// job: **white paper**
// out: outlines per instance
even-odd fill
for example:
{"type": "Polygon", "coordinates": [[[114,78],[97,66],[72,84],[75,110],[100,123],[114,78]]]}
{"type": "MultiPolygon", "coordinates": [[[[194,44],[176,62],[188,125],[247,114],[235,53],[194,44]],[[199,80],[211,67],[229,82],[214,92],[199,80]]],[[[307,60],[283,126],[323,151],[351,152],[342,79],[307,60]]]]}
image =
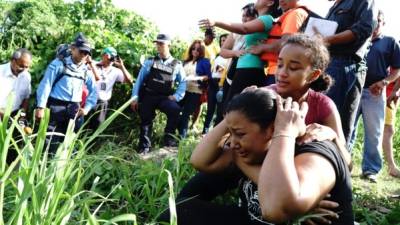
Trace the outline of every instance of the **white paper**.
{"type": "Polygon", "coordinates": [[[201,76],[187,76],[186,79],[186,81],[194,81],[203,80],[203,77],[201,76]]]}
{"type": "Polygon", "coordinates": [[[310,17],[308,22],[304,33],[307,35],[312,36],[316,35],[316,31],[315,33],[314,28],[324,37],[329,36],[335,34],[338,24],[336,21],[334,21],[323,19],[312,17],[310,17]]]}

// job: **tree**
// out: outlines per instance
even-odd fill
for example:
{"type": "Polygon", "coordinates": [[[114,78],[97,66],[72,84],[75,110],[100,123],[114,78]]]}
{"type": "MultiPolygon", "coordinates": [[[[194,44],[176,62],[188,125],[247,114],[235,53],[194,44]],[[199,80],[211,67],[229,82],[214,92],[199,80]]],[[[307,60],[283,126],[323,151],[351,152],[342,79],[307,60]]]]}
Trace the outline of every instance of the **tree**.
{"type": "MultiPolygon", "coordinates": [[[[62,43],[70,43],[78,32],[83,32],[95,47],[93,57],[98,59],[101,52],[105,47],[112,46],[116,48],[121,57],[125,59],[125,65],[135,76],[140,68],[140,56],[151,56],[155,51],[153,41],[157,33],[158,29],[155,25],[137,14],[123,9],[116,8],[109,0],[90,0],[67,2],[60,0],[26,0],[24,1],[0,1],[0,62],[8,61],[11,54],[15,49],[22,47],[28,48],[33,54],[33,64],[31,69],[33,90],[35,90],[49,62],[54,58],[56,46],[62,43]]],[[[117,99],[114,103],[118,106],[130,96],[130,85],[117,88],[116,93],[117,99]]],[[[178,41],[173,52],[174,55],[180,55],[182,50],[186,44],[178,41]]]]}

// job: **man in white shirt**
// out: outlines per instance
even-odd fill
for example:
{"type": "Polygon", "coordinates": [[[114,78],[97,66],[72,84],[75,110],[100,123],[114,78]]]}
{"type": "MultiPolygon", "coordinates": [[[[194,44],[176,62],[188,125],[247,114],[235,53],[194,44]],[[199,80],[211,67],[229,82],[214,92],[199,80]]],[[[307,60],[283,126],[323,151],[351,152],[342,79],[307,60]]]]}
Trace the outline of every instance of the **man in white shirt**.
{"type": "MultiPolygon", "coordinates": [[[[11,111],[12,115],[15,115],[20,108],[26,112],[28,109],[28,103],[29,97],[31,93],[31,77],[28,71],[31,65],[32,57],[31,53],[27,49],[21,48],[15,51],[12,55],[10,62],[0,65],[0,119],[2,118],[7,107],[12,96],[13,100],[11,111]]],[[[9,149],[6,159],[6,163],[9,164],[13,162],[19,154],[13,149],[9,149]]]]}
{"type": "Polygon", "coordinates": [[[28,109],[28,103],[29,97],[31,93],[31,76],[28,70],[30,68],[32,60],[32,55],[28,50],[24,48],[20,48],[13,53],[10,62],[0,65],[0,82],[1,86],[0,91],[0,117],[2,117],[6,108],[8,104],[9,99],[13,94],[14,100],[12,106],[12,112],[15,113],[20,109],[27,111],[28,109]]]}
{"type": "Polygon", "coordinates": [[[116,82],[125,83],[132,83],[132,76],[125,67],[122,59],[118,55],[116,50],[112,47],[108,47],[103,50],[102,55],[102,60],[96,64],[96,73],[93,73],[95,77],[96,81],[97,93],[98,98],[96,106],[94,112],[92,112],[97,114],[91,119],[90,124],[90,128],[95,129],[105,120],[108,108],[108,103],[112,96],[113,87],[116,82]]]}

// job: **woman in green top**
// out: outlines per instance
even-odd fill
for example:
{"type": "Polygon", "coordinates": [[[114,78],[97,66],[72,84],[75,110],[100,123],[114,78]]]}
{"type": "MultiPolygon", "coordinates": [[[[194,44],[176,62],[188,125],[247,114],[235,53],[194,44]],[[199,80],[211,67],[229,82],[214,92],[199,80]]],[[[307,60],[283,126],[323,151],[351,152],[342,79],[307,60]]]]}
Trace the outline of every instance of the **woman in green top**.
{"type": "MultiPolygon", "coordinates": [[[[208,19],[201,20],[199,24],[202,27],[211,27],[215,26],[239,34],[245,34],[245,40],[246,50],[253,46],[257,45],[262,41],[266,39],[273,23],[273,17],[276,17],[280,15],[278,8],[279,4],[279,0],[257,0],[254,6],[260,16],[256,19],[245,23],[227,23],[219,21],[212,21],[208,19]]],[[[273,81],[268,81],[264,71],[264,62],[260,59],[259,55],[255,55],[248,52],[247,53],[239,57],[237,67],[229,93],[227,95],[226,102],[230,101],[234,95],[238,94],[245,88],[252,85],[261,86],[265,86],[275,82],[273,81]]]]}

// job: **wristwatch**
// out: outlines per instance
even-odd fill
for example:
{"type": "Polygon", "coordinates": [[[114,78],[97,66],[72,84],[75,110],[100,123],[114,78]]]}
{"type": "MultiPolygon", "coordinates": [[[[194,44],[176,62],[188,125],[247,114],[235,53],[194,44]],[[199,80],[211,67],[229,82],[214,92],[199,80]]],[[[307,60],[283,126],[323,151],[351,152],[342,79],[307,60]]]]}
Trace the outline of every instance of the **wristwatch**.
{"type": "Polygon", "coordinates": [[[385,79],[382,80],[384,86],[387,86],[389,83],[389,81],[385,79]]]}

